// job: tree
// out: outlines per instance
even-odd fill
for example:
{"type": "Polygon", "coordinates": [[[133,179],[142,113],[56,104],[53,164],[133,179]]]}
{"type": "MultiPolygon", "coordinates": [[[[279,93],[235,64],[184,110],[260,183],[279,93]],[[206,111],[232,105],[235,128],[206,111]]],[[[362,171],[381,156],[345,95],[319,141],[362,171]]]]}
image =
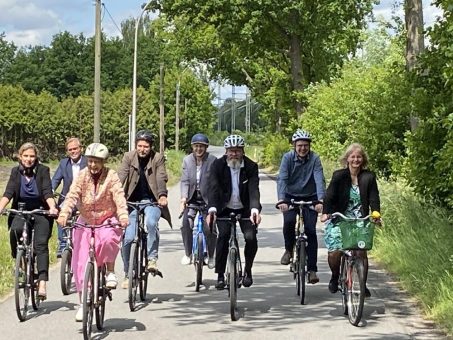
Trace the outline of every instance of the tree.
{"type": "Polygon", "coordinates": [[[0,83],[4,83],[5,79],[4,78],[6,73],[10,67],[14,59],[15,54],[16,50],[16,46],[12,43],[9,42],[5,40],[5,33],[3,32],[4,33],[0,33],[0,83]]]}
{"type": "Polygon", "coordinates": [[[405,19],[407,35],[406,46],[406,66],[409,71],[413,70],[416,60],[420,53],[422,53],[424,49],[423,8],[422,0],[405,0],[405,19]]]}

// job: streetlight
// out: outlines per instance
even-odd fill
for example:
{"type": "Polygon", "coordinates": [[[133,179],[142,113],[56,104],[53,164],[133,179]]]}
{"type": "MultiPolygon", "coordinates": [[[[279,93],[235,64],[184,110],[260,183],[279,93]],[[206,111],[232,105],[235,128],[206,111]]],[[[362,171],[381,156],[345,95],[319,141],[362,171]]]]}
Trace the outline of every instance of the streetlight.
{"type": "Polygon", "coordinates": [[[180,93],[181,77],[186,70],[190,66],[188,65],[184,67],[184,69],[180,72],[179,73],[179,68],[178,66],[178,71],[176,89],[176,99],[175,120],[175,150],[178,151],[179,149],[179,135],[180,105],[180,93]]]}
{"type": "Polygon", "coordinates": [[[146,12],[150,9],[148,7],[153,0],[149,0],[146,5],[142,6],[142,11],[140,15],[136,20],[135,28],[134,47],[133,70],[132,106],[131,118],[130,120],[129,143],[129,151],[133,150],[135,146],[136,122],[136,100],[137,92],[136,94],[137,86],[137,55],[138,35],[138,31],[140,22],[145,12],[146,12]]]}

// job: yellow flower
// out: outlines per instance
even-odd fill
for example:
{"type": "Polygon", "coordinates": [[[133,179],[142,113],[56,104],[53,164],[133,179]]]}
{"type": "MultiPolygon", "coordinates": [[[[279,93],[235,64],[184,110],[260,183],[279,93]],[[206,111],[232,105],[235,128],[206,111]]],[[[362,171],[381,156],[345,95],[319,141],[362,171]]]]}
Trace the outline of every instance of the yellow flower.
{"type": "Polygon", "coordinates": [[[371,215],[371,218],[376,219],[380,219],[381,217],[380,213],[377,211],[373,211],[371,215]]]}

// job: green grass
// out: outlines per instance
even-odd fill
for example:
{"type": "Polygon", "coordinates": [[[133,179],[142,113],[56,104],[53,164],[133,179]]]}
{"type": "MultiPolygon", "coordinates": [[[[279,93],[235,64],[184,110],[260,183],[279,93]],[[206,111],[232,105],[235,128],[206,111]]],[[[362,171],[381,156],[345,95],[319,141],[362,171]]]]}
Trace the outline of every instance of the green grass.
{"type": "Polygon", "coordinates": [[[444,328],[449,334],[453,334],[453,226],[451,212],[445,211],[417,199],[407,186],[400,182],[380,182],[384,227],[377,231],[372,256],[379,262],[385,265],[386,269],[396,275],[404,288],[418,299],[427,317],[431,318],[444,328]]]}

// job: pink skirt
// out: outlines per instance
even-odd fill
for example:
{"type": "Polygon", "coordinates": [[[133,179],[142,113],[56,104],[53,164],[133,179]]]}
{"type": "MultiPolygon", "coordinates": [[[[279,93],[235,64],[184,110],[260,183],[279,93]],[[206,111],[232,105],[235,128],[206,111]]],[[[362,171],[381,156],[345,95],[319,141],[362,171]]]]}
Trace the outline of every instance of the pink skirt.
{"type": "MultiPolygon", "coordinates": [[[[120,243],[122,238],[123,232],[122,228],[102,227],[98,227],[95,231],[95,248],[97,265],[100,266],[105,263],[115,262],[118,253],[120,249],[120,243]]],[[[89,246],[91,234],[91,229],[87,228],[75,228],[73,231],[73,244],[72,267],[77,292],[82,292],[86,265],[89,258],[89,246]]],[[[117,219],[111,218],[110,219],[113,223],[117,223],[117,219]]],[[[79,218],[78,222],[84,223],[82,218],[79,218]]]]}

